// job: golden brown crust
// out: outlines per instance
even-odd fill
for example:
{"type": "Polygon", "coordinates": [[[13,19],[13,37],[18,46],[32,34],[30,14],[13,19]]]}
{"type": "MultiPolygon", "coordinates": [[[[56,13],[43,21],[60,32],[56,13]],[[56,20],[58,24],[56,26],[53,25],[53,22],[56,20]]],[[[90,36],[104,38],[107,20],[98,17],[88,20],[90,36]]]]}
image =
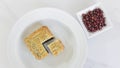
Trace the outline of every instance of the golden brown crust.
{"type": "Polygon", "coordinates": [[[55,40],[55,41],[49,44],[48,47],[53,55],[56,56],[65,49],[64,48],[64,47],[61,41],[59,40],[55,40]]]}

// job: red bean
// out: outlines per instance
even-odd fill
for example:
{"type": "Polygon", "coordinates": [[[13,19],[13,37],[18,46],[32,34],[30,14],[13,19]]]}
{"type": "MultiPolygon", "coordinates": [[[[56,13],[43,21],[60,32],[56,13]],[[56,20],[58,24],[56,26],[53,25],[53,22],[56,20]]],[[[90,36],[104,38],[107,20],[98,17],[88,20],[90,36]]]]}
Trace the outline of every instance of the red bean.
{"type": "Polygon", "coordinates": [[[82,19],[85,26],[89,32],[95,32],[102,29],[105,25],[106,27],[105,19],[104,15],[103,10],[99,9],[101,8],[97,8],[91,11],[89,11],[85,14],[82,14],[82,19]]]}

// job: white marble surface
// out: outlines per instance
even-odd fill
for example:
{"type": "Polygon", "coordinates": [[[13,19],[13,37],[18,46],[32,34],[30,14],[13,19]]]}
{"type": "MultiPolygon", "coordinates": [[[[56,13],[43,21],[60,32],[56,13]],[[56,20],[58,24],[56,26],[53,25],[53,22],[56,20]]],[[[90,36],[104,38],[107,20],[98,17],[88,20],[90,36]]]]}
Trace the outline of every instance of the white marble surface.
{"type": "MultiPolygon", "coordinates": [[[[7,65],[3,65],[6,64],[11,65],[5,60],[7,60],[5,56],[6,56],[5,51],[6,51],[5,49],[7,37],[10,31],[10,30],[17,20],[26,13],[31,10],[45,6],[57,7],[64,10],[69,12],[70,13],[74,16],[75,16],[75,13],[79,10],[81,10],[85,8],[94,3],[92,0],[56,0],[58,1],[54,0],[0,0],[0,51],[0,61],[4,61],[2,62],[0,62],[0,68],[7,68],[7,65]],[[80,8],[77,7],[79,6],[80,8]]],[[[108,31],[103,33],[98,36],[88,40],[88,44],[89,50],[88,55],[88,59],[84,67],[85,68],[120,68],[120,6],[120,0],[101,0],[101,1],[106,9],[113,24],[114,25],[112,29],[108,31]]]]}

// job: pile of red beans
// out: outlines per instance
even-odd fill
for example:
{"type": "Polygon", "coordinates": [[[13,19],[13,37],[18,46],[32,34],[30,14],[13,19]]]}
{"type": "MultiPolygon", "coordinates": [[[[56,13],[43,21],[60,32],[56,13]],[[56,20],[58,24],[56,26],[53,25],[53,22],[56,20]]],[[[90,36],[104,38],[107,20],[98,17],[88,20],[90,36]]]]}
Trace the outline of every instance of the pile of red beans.
{"type": "Polygon", "coordinates": [[[97,8],[91,11],[88,11],[86,14],[82,14],[82,20],[85,26],[89,32],[95,32],[102,29],[102,28],[106,26],[105,19],[103,11],[99,8],[97,8]]]}

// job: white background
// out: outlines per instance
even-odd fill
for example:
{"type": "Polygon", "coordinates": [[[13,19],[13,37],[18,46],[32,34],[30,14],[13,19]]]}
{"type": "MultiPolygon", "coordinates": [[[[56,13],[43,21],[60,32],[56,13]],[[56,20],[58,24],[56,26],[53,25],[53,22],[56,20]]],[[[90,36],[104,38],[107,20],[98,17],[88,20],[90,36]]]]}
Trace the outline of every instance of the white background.
{"type": "MultiPolygon", "coordinates": [[[[66,11],[70,13],[76,18],[75,14],[80,10],[84,9],[93,4],[94,4],[93,0],[0,0],[0,68],[9,68],[6,66],[9,65],[7,61],[5,52],[6,50],[6,46],[7,36],[8,36],[10,31],[12,27],[18,19],[26,13],[34,9],[42,7],[49,7],[47,6],[56,7],[66,11]],[[7,65],[5,65],[6,63],[7,65]]],[[[106,9],[109,16],[113,24],[113,28],[108,31],[101,34],[100,35],[88,40],[88,48],[89,46],[88,55],[88,61],[86,63],[85,68],[120,68],[120,0],[101,0],[101,1],[106,9]]]]}

